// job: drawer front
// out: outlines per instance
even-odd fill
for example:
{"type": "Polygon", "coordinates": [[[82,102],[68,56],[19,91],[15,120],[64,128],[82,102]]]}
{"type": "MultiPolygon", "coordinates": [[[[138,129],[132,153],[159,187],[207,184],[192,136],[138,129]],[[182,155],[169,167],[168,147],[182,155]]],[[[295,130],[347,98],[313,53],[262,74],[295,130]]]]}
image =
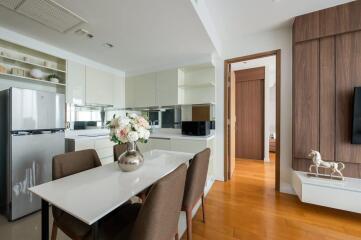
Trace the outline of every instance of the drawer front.
{"type": "Polygon", "coordinates": [[[171,148],[170,139],[153,138],[151,138],[151,145],[152,149],[166,150],[170,150],[171,148]]]}
{"type": "Polygon", "coordinates": [[[75,151],[83,150],[88,149],[94,149],[94,141],[92,140],[79,140],[81,141],[76,141],[75,144],[75,151]]]}
{"type": "Polygon", "coordinates": [[[107,138],[105,139],[101,139],[95,140],[95,149],[99,149],[112,147],[114,147],[112,146],[116,144],[112,142],[107,138]]]}
{"type": "Polygon", "coordinates": [[[114,158],[113,157],[113,148],[111,147],[112,148],[108,148],[96,149],[96,151],[100,159],[110,157],[114,158]]]}
{"type": "Polygon", "coordinates": [[[176,139],[172,139],[171,142],[171,149],[172,151],[176,151],[190,153],[195,154],[203,150],[207,147],[207,141],[199,140],[190,140],[176,139]]]}

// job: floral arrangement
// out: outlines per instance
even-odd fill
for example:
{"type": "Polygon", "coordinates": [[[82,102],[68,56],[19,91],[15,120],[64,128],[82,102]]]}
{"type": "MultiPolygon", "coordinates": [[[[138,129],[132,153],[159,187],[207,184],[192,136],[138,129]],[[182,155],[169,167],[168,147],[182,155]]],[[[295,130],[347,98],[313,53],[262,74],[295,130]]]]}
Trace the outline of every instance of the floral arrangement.
{"type": "Polygon", "coordinates": [[[127,113],[125,117],[116,117],[114,114],[113,118],[108,125],[110,129],[110,140],[117,144],[121,144],[131,142],[136,142],[138,141],[143,143],[147,143],[150,135],[150,130],[149,132],[150,127],[149,123],[145,118],[134,113],[127,113]]]}

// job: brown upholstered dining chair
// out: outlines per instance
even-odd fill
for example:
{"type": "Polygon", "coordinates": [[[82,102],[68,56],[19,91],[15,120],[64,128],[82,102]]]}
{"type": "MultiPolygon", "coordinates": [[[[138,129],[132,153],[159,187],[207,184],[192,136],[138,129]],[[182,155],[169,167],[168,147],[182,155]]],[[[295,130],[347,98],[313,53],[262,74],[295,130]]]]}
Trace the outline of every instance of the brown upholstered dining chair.
{"type": "Polygon", "coordinates": [[[187,239],[190,240],[192,239],[192,211],[197,202],[201,199],[202,207],[202,212],[203,222],[205,222],[204,192],[205,185],[208,171],[209,160],[210,156],[210,150],[211,149],[207,148],[202,151],[196,154],[190,162],[189,168],[188,168],[185,188],[184,192],[184,196],[182,206],[182,211],[185,211],[186,215],[187,229],[187,239]]]}
{"type": "MultiPolygon", "coordinates": [[[[67,153],[59,155],[53,157],[52,168],[52,179],[55,180],[100,166],[101,164],[99,157],[94,149],[88,149],[90,150],[85,150],[67,153]]],[[[59,228],[67,235],[72,239],[76,240],[85,239],[87,235],[89,235],[91,231],[91,226],[88,225],[79,220],[56,207],[52,205],[53,218],[54,218],[51,237],[52,240],[55,240],[57,235],[57,229],[59,228]]]]}
{"type": "Polygon", "coordinates": [[[125,205],[118,209],[118,213],[113,214],[105,221],[100,224],[100,239],[121,239],[134,240],[167,240],[174,239],[178,240],[178,225],[184,190],[187,168],[185,164],[181,164],[176,170],[164,177],[152,186],[144,204],[131,204],[125,205]],[[125,219],[128,219],[128,224],[128,225],[123,224],[125,219]],[[129,223],[129,219],[133,220],[129,223]]]}

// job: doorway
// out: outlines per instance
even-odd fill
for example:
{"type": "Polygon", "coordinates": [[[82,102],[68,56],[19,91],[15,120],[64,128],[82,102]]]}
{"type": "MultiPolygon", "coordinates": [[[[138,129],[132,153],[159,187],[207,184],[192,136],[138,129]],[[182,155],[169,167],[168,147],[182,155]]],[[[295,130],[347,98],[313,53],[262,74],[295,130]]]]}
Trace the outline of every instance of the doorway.
{"type": "Polygon", "coordinates": [[[231,179],[235,166],[237,160],[246,159],[253,159],[264,160],[265,162],[273,160],[275,172],[275,188],[279,192],[280,184],[280,118],[280,84],[281,50],[267,52],[226,60],[225,65],[225,158],[224,166],[226,181],[231,179]],[[273,81],[270,81],[270,66],[274,66],[273,75],[273,81]],[[273,59],[272,65],[266,65],[267,60],[273,59]],[[271,89],[273,89],[272,95],[273,103],[271,99],[271,89]],[[273,111],[269,110],[273,107],[273,111]]]}

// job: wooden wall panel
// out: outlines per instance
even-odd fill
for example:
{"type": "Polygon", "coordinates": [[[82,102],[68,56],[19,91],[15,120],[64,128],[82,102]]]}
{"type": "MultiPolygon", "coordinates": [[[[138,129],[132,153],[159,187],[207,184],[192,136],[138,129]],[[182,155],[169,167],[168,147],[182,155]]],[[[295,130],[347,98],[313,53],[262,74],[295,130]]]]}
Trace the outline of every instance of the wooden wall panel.
{"type": "Polygon", "coordinates": [[[353,95],[354,87],[361,86],[361,0],[349,3],[302,16],[296,18],[294,25],[293,80],[294,85],[293,104],[293,166],[294,170],[307,171],[311,163],[306,154],[311,148],[320,151],[324,160],[345,162],[346,166],[344,172],[345,176],[361,178],[361,145],[351,145],[353,95]]]}
{"type": "Polygon", "coordinates": [[[320,40],[320,108],[320,151],[322,155],[325,160],[335,160],[335,106],[335,98],[336,91],[335,86],[335,37],[329,37],[320,40]]]}
{"type": "Polygon", "coordinates": [[[344,34],[336,37],[336,117],[336,160],[346,162],[361,163],[361,145],[355,145],[351,144],[352,117],[353,95],[354,87],[361,86],[361,32],[356,32],[354,33],[344,34]]]}
{"type": "Polygon", "coordinates": [[[359,1],[354,1],[347,4],[341,5],[336,7],[336,16],[335,21],[336,19],[335,28],[335,34],[339,34],[354,31],[360,30],[361,28],[361,1],[357,0],[359,1]]]}
{"type": "Polygon", "coordinates": [[[356,1],[330,8],[320,11],[320,15],[319,19],[320,25],[320,37],[324,37],[355,31],[361,30],[361,1],[360,0],[356,1]]]}
{"type": "Polygon", "coordinates": [[[294,41],[297,42],[305,41],[325,37],[332,36],[349,32],[361,30],[361,0],[358,0],[345,4],[322,10],[318,12],[311,13],[297,17],[295,18],[294,27],[294,41]]]}
{"type": "Polygon", "coordinates": [[[319,41],[317,40],[310,41],[296,44],[294,48],[294,66],[297,66],[297,71],[294,72],[294,119],[293,146],[294,156],[298,158],[306,158],[311,149],[319,150],[319,67],[318,69],[319,61],[319,41]]]}
{"type": "Polygon", "coordinates": [[[311,13],[297,17],[295,19],[293,27],[294,27],[294,42],[299,42],[307,40],[319,38],[319,12],[313,12],[315,13],[311,13]]]}
{"type": "Polygon", "coordinates": [[[320,29],[320,37],[323,37],[335,35],[335,34],[337,31],[336,27],[337,28],[336,24],[337,20],[336,21],[337,11],[337,7],[334,7],[330,8],[320,11],[319,19],[320,29]]]}

